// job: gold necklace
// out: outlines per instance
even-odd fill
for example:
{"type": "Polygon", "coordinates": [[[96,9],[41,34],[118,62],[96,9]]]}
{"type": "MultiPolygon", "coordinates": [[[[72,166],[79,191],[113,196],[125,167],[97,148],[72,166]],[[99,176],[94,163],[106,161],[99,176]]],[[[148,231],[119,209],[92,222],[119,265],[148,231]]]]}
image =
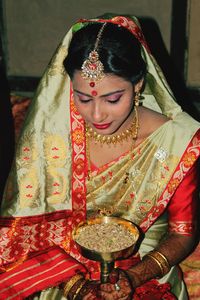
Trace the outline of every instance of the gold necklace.
{"type": "Polygon", "coordinates": [[[92,133],[96,133],[95,138],[92,134],[91,136],[91,132],[88,132],[86,126],[86,150],[87,170],[87,178],[89,182],[91,178],[91,166],[90,155],[89,142],[89,138],[94,138],[95,140],[95,142],[99,142],[103,145],[105,143],[109,145],[112,144],[116,145],[118,142],[121,143],[125,140],[126,140],[131,136],[133,140],[134,144],[133,142],[132,148],[133,148],[138,135],[139,121],[137,108],[135,105],[134,110],[134,117],[133,121],[131,125],[126,131],[121,133],[121,134],[113,136],[105,136],[98,134],[91,128],[92,132],[92,133]],[[109,141],[106,140],[108,139],[101,140],[105,137],[110,137],[109,141]],[[97,139],[96,135],[98,135],[100,136],[97,141],[97,139]],[[113,137],[115,137],[115,141],[114,142],[113,137]]]}
{"type": "Polygon", "coordinates": [[[138,118],[138,113],[136,105],[134,108],[134,118],[129,128],[122,132],[122,133],[115,135],[103,135],[99,134],[92,129],[92,128],[87,125],[86,126],[86,138],[94,139],[95,141],[95,143],[100,143],[101,145],[105,144],[109,145],[112,144],[116,145],[118,143],[123,143],[123,141],[128,139],[130,136],[134,140],[137,138],[138,134],[139,123],[138,118]]]}

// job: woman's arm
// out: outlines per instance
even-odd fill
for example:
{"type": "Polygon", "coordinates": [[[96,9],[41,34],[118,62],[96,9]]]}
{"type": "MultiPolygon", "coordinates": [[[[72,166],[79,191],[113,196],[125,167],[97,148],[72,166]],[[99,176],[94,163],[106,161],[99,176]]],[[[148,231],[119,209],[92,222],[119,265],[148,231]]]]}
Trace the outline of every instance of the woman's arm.
{"type": "MultiPolygon", "coordinates": [[[[189,236],[185,236],[180,234],[174,233],[169,233],[165,240],[154,250],[161,253],[167,260],[169,264],[169,268],[179,263],[190,253],[194,246],[196,241],[195,235],[189,236]]],[[[146,255],[141,262],[127,271],[128,274],[131,279],[134,288],[141,285],[151,279],[161,277],[166,274],[162,274],[161,269],[158,263],[150,256],[146,255]]]]}
{"type": "MultiPolygon", "coordinates": [[[[188,256],[194,248],[198,240],[197,234],[198,234],[197,226],[198,210],[198,202],[199,170],[198,166],[199,162],[197,161],[187,174],[175,192],[167,208],[168,212],[169,230],[167,235],[155,250],[160,252],[167,260],[170,267],[178,264],[188,256]]],[[[143,258],[142,262],[135,266],[130,270],[128,272],[133,280],[134,286],[138,286],[151,279],[157,277],[162,277],[161,270],[157,262],[147,255],[143,258]]]]}

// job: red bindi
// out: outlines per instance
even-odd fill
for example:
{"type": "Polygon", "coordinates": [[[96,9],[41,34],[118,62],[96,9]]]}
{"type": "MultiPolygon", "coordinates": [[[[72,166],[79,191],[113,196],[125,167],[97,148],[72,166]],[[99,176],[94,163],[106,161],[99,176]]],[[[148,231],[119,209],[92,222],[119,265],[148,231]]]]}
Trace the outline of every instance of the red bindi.
{"type": "Polygon", "coordinates": [[[91,92],[92,96],[97,96],[97,91],[94,90],[91,92]]]}
{"type": "Polygon", "coordinates": [[[90,85],[92,87],[96,86],[95,85],[95,82],[90,82],[89,86],[90,85]]]}

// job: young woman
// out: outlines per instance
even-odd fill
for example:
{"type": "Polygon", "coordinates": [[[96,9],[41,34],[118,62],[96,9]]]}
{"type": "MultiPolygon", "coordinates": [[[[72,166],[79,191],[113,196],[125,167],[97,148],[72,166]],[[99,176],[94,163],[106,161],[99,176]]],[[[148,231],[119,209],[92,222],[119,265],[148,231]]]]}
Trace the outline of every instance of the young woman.
{"type": "Polygon", "coordinates": [[[197,182],[198,181],[197,166],[200,150],[200,138],[199,123],[183,112],[177,103],[147,45],[141,31],[136,18],[119,16],[90,20],[81,20],[75,24],[63,40],[42,79],[25,123],[18,146],[15,161],[7,185],[2,208],[0,249],[1,253],[0,298],[5,299],[84,299],[187,299],[187,293],[178,264],[192,251],[196,238],[197,182]],[[71,233],[80,221],[103,214],[120,217],[132,221],[140,228],[141,238],[137,253],[128,258],[116,263],[116,267],[110,277],[110,283],[99,284],[99,263],[85,258],[81,256],[72,240],[71,233]]]}

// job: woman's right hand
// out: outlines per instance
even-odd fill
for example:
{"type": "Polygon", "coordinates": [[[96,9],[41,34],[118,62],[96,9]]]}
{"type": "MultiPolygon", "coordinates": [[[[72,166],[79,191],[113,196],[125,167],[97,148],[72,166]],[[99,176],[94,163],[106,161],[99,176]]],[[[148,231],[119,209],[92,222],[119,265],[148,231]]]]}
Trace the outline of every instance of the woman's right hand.
{"type": "Polygon", "coordinates": [[[87,280],[83,287],[82,287],[80,291],[75,299],[78,300],[98,300],[103,299],[99,296],[100,286],[100,282],[98,281],[87,280]]]}
{"type": "Polygon", "coordinates": [[[99,295],[100,295],[102,300],[125,300],[132,299],[133,293],[134,292],[132,284],[129,278],[125,272],[119,269],[115,269],[111,274],[110,277],[110,281],[109,283],[101,284],[100,287],[100,291],[99,295]]]}

